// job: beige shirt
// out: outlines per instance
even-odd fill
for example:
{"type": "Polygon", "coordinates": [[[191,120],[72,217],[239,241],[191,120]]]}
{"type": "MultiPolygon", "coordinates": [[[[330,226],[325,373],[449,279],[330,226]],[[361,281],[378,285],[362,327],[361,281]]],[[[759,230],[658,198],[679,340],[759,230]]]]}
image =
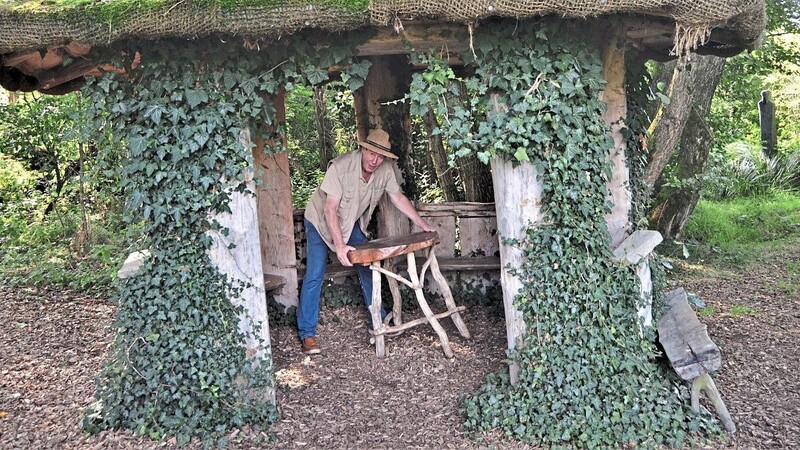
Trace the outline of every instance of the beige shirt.
{"type": "Polygon", "coordinates": [[[340,156],[330,162],[320,187],[315,191],[306,207],[304,216],[306,220],[313,224],[330,249],[334,249],[332,236],[324,215],[324,207],[328,194],[340,199],[337,211],[341,232],[344,242],[348,241],[355,223],[359,220],[360,228],[365,231],[372,214],[378,202],[384,193],[393,193],[401,191],[395,175],[393,163],[388,159],[373,173],[367,182],[362,178],[361,157],[361,150],[356,150],[340,156]]]}

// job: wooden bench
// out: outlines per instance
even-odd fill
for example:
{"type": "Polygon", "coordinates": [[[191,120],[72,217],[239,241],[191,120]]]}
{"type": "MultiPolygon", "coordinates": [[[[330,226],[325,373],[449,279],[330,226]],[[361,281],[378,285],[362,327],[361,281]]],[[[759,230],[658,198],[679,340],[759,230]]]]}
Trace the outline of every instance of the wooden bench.
{"type": "MultiPolygon", "coordinates": [[[[501,268],[498,238],[494,203],[453,202],[434,204],[416,204],[419,214],[438,230],[438,241],[436,249],[440,271],[479,272],[499,272],[501,268]]],[[[305,231],[303,225],[304,209],[295,209],[293,216],[294,220],[298,278],[302,279],[305,270],[304,259],[306,253],[305,244],[305,231]]],[[[325,279],[342,279],[348,276],[356,276],[355,268],[342,266],[332,253],[331,262],[326,266],[325,279]]],[[[422,231],[411,223],[411,232],[422,231]]],[[[404,270],[403,263],[399,262],[397,270],[404,270]]]]}
{"type": "Polygon", "coordinates": [[[391,333],[400,332],[417,325],[429,323],[438,335],[445,355],[450,358],[454,356],[446,332],[438,320],[450,316],[462,336],[469,339],[471,336],[460,314],[466,308],[457,306],[447,283],[439,268],[434,248],[439,238],[437,232],[419,232],[404,236],[377,239],[361,245],[354,246],[355,250],[348,252],[348,259],[354,264],[369,265],[372,272],[372,301],[370,312],[373,324],[377,324],[373,332],[377,357],[385,357],[384,336],[391,333]],[[401,317],[401,300],[397,286],[398,281],[414,290],[417,301],[425,317],[402,323],[401,317]],[[425,274],[429,269],[443,296],[447,310],[441,313],[434,314],[425,298],[423,290],[425,274]],[[381,274],[388,278],[393,299],[393,315],[394,327],[382,322],[380,313],[382,305],[381,292],[381,274]],[[408,278],[399,275],[393,265],[392,258],[406,254],[408,278]],[[427,251],[427,259],[419,270],[414,252],[427,251]]]}
{"type": "Polygon", "coordinates": [[[725,429],[730,433],[735,433],[735,426],[716,386],[709,374],[718,370],[721,366],[721,356],[719,348],[709,337],[706,326],[700,322],[689,303],[687,294],[682,287],[666,293],[665,300],[670,308],[657,323],[658,336],[672,367],[681,378],[691,382],[691,403],[693,411],[700,412],[699,393],[704,391],[714,407],[725,429]]]}

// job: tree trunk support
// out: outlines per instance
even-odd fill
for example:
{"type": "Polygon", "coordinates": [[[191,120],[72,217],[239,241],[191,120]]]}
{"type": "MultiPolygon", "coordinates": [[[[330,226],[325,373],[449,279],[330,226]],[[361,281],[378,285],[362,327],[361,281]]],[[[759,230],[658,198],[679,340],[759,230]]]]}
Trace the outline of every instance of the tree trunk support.
{"type": "Polygon", "coordinates": [[[607,180],[608,193],[612,206],[612,210],[606,217],[611,238],[611,248],[617,247],[626,237],[631,229],[629,216],[631,207],[631,194],[627,187],[629,183],[629,172],[626,159],[626,140],[622,132],[627,114],[625,84],[625,55],[622,46],[622,38],[615,33],[602,50],[602,66],[603,76],[606,81],[605,89],[601,94],[601,100],[607,104],[607,108],[603,115],[604,120],[611,128],[611,134],[614,144],[608,156],[613,165],[611,179],[607,180]]]}
{"type": "MultiPolygon", "coordinates": [[[[520,339],[526,332],[526,326],[522,313],[514,306],[514,301],[522,286],[521,280],[516,276],[509,273],[509,269],[519,269],[522,265],[524,258],[522,251],[516,246],[505,243],[506,239],[524,239],[524,228],[541,221],[542,195],[543,188],[534,165],[524,161],[515,168],[511,162],[495,156],[491,161],[495,198],[501,267],[501,281],[503,293],[508,348],[512,350],[522,343],[520,339]]],[[[509,366],[510,379],[515,385],[519,378],[520,366],[515,362],[509,366]]]]}
{"type": "MultiPolygon", "coordinates": [[[[214,217],[222,226],[229,230],[227,236],[217,232],[209,232],[213,240],[212,246],[209,250],[209,257],[220,273],[226,274],[233,285],[243,289],[237,298],[230,299],[235,306],[244,306],[244,312],[240,314],[238,327],[245,337],[246,354],[248,358],[255,358],[257,362],[264,361],[271,366],[271,348],[267,308],[264,289],[256,199],[252,194],[232,192],[230,205],[231,213],[220,213],[214,217]]],[[[251,169],[246,175],[248,190],[253,191],[254,187],[253,174],[251,169]]],[[[271,388],[266,392],[256,394],[267,396],[274,405],[275,399],[275,390],[271,388]]]]}

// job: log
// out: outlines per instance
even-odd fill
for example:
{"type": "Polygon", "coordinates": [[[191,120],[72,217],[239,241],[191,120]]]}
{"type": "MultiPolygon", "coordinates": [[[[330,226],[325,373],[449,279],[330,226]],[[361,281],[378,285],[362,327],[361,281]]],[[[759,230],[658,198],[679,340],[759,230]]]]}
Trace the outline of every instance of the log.
{"type": "Polygon", "coordinates": [[[406,254],[433,246],[438,242],[438,236],[436,232],[421,232],[403,236],[376,239],[365,244],[355,246],[355,250],[348,251],[348,257],[351,263],[367,265],[375,261],[381,261],[393,257],[406,254]]]}
{"type": "MultiPolygon", "coordinates": [[[[534,165],[528,162],[523,162],[516,167],[511,161],[505,161],[500,156],[491,159],[497,219],[497,229],[500,239],[499,249],[501,264],[501,278],[506,324],[508,349],[514,349],[526,331],[526,326],[522,314],[514,305],[514,299],[522,287],[522,283],[519,278],[511,274],[506,268],[517,269],[521,267],[524,259],[521,251],[515,247],[504,243],[503,239],[520,239],[524,237],[523,228],[541,221],[543,188],[534,165]]],[[[517,363],[512,363],[509,369],[511,382],[517,384],[520,369],[517,363]]]]}
{"type": "MultiPolygon", "coordinates": [[[[238,327],[245,337],[244,344],[248,358],[254,358],[257,363],[264,361],[269,365],[271,361],[271,348],[267,310],[263,281],[256,200],[251,194],[231,191],[230,213],[218,213],[214,218],[219,224],[228,230],[227,236],[214,230],[208,232],[212,238],[212,245],[208,252],[212,263],[220,273],[227,275],[230,282],[234,285],[243,288],[238,298],[231,299],[235,306],[243,305],[244,311],[239,317],[238,327]]],[[[275,400],[275,389],[270,388],[258,394],[268,396],[274,404],[275,400]]],[[[251,171],[247,175],[249,191],[255,188],[251,171]]]]}
{"type": "Polygon", "coordinates": [[[612,210],[606,217],[611,238],[611,247],[615,248],[625,239],[631,227],[629,217],[631,205],[631,194],[628,188],[629,176],[625,153],[626,149],[626,140],[622,132],[627,113],[625,83],[625,60],[624,47],[619,45],[620,39],[616,31],[602,50],[602,66],[603,76],[606,81],[605,89],[601,94],[601,100],[607,104],[607,108],[603,115],[604,120],[610,126],[614,145],[610,150],[608,156],[613,165],[611,179],[607,180],[607,184],[612,210]]]}

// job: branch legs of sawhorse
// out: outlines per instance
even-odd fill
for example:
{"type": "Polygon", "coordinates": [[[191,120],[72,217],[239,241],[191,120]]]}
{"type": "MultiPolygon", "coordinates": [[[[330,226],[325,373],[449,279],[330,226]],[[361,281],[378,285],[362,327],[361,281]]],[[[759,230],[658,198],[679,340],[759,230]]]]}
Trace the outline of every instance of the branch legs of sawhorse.
{"type": "Polygon", "coordinates": [[[448,336],[431,309],[424,296],[423,289],[425,272],[430,267],[433,277],[438,284],[448,310],[444,315],[449,315],[463,337],[470,338],[471,336],[459,312],[462,308],[456,307],[454,299],[445,279],[440,270],[433,249],[429,247],[427,260],[422,269],[421,274],[417,273],[416,259],[413,251],[407,254],[409,279],[404,278],[386,269],[392,267],[391,263],[387,261],[386,267],[381,267],[380,261],[375,261],[370,264],[373,284],[372,303],[370,310],[373,324],[381,324],[381,332],[376,331],[374,338],[377,356],[381,357],[385,355],[384,332],[403,329],[400,313],[402,299],[400,297],[396,282],[400,281],[413,289],[418,303],[425,316],[426,321],[430,324],[439,337],[444,352],[448,358],[452,358],[454,354],[450,346],[448,336]],[[393,298],[393,305],[394,327],[385,327],[381,322],[380,312],[381,308],[381,273],[386,274],[389,280],[393,298]]]}
{"type": "Polygon", "coordinates": [[[736,428],[731,417],[711,376],[707,373],[704,373],[693,379],[691,389],[691,405],[694,412],[699,413],[700,409],[699,396],[701,390],[704,391],[713,405],[717,414],[726,430],[730,433],[734,433],[736,428]]]}

